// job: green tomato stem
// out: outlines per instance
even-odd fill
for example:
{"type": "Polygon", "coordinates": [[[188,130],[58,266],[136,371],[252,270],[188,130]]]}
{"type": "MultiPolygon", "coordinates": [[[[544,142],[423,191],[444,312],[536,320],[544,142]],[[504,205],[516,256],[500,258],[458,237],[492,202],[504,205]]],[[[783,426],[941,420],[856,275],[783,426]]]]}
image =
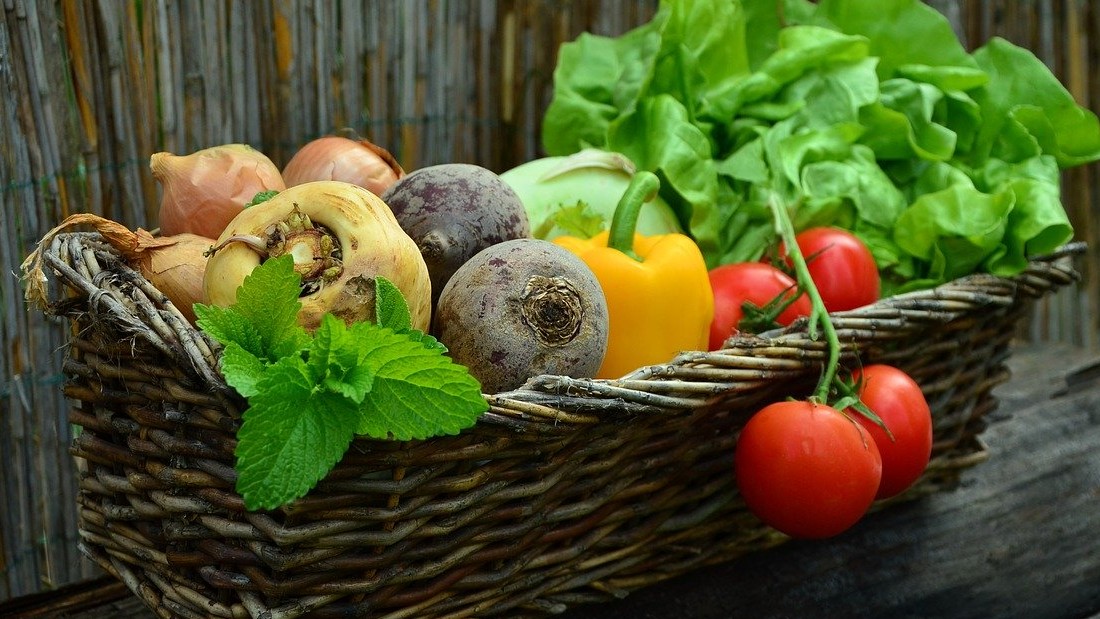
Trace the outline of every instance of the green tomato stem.
{"type": "Polygon", "coordinates": [[[658,193],[660,186],[660,181],[656,175],[647,171],[639,171],[633,175],[627,188],[617,204],[610,227],[608,241],[608,247],[618,250],[636,260],[641,260],[633,250],[634,236],[641,208],[644,203],[652,200],[658,193]]]}
{"type": "Polygon", "coordinates": [[[814,396],[818,401],[827,402],[829,393],[839,367],[840,347],[839,339],[819,292],[811,277],[804,257],[796,242],[796,233],[792,222],[785,206],[781,202],[773,191],[768,198],[768,205],[772,211],[777,231],[786,247],[787,254],[794,268],[797,282],[810,299],[812,308],[809,324],[809,332],[811,339],[817,339],[819,326],[826,337],[828,349],[828,359],[823,373],[816,388],[814,396]]]}

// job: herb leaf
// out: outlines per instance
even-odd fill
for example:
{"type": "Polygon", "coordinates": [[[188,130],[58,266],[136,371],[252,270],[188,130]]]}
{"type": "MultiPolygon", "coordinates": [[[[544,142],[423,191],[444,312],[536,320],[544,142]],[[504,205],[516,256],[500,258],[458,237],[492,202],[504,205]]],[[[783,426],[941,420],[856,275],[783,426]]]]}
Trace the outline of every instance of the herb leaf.
{"type": "Polygon", "coordinates": [[[200,304],[195,305],[198,326],[224,345],[234,341],[259,358],[272,362],[301,350],[308,344],[309,336],[296,320],[301,306],[298,297],[302,278],[293,269],[293,259],[289,254],[263,262],[247,276],[237,291],[236,304],[230,308],[221,308],[200,304]]]}
{"type": "Polygon", "coordinates": [[[264,378],[257,385],[256,393],[249,397],[250,407],[245,411],[235,452],[239,475],[236,486],[249,509],[272,509],[307,493],[341,458],[350,444],[359,410],[355,402],[344,396],[327,390],[318,390],[310,378],[305,362],[299,357],[286,357],[268,368],[264,378]]]}
{"type": "Polygon", "coordinates": [[[365,340],[359,341],[342,321],[331,315],[324,315],[309,350],[308,366],[313,383],[334,392],[349,398],[356,403],[362,403],[366,393],[370,391],[373,381],[373,368],[361,361],[370,354],[370,343],[365,340]]]}
{"type": "Polygon", "coordinates": [[[265,261],[246,278],[238,290],[237,303],[227,309],[197,304],[198,326],[224,345],[220,366],[227,383],[248,399],[248,409],[243,413],[236,446],[237,489],[249,509],[274,509],[308,493],[341,459],[357,433],[380,439],[423,439],[442,434],[454,434],[471,425],[488,406],[474,377],[445,356],[446,348],[434,338],[410,327],[409,309],[396,285],[376,277],[376,315],[385,326],[364,322],[349,325],[327,313],[312,336],[297,324],[300,282],[288,257],[265,261]]]}
{"type": "Polygon", "coordinates": [[[236,342],[230,341],[224,346],[222,357],[222,371],[226,382],[236,390],[241,396],[248,397],[257,394],[258,384],[264,377],[267,367],[263,360],[236,342]]]}
{"type": "Polygon", "coordinates": [[[375,276],[375,315],[377,324],[398,331],[406,330],[411,328],[411,314],[407,303],[399,288],[389,280],[381,276],[375,276]]]}
{"type": "Polygon", "coordinates": [[[399,440],[420,439],[439,434],[456,434],[470,424],[466,411],[473,409],[480,413],[487,409],[487,404],[481,394],[480,385],[469,374],[467,369],[454,363],[437,351],[383,331],[378,331],[379,343],[368,362],[375,365],[373,389],[365,396],[365,411],[357,428],[357,433],[379,438],[390,436],[399,440]]]}

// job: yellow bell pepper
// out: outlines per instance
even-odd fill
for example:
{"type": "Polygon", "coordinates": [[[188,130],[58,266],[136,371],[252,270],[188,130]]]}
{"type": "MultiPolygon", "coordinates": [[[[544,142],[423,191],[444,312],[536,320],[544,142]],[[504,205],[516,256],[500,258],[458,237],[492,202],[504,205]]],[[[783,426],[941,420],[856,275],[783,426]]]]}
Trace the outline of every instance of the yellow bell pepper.
{"type": "Polygon", "coordinates": [[[649,236],[637,235],[634,230],[641,206],[656,195],[661,183],[654,174],[645,171],[636,173],[618,204],[610,228],[589,239],[565,236],[555,238],[554,242],[576,254],[591,268],[602,286],[609,312],[609,334],[607,351],[597,378],[618,378],[640,367],[669,361],[679,352],[689,350],[706,350],[709,340],[709,329],[713,316],[713,295],[705,261],[697,245],[686,235],[677,233],[649,236]]]}

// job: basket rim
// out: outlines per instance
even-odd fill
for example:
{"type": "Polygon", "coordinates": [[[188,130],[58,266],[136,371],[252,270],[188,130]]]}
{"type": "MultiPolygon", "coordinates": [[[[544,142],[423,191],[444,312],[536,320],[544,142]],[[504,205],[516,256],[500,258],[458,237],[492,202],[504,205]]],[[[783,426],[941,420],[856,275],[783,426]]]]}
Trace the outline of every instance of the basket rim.
{"type": "MultiPolygon", "coordinates": [[[[581,393],[590,398],[624,399],[641,405],[669,409],[695,408],[720,392],[700,387],[702,397],[672,398],[641,389],[642,384],[656,385],[663,382],[690,383],[692,370],[717,367],[756,368],[760,373],[756,380],[768,379],[816,367],[826,360],[827,344],[810,332],[808,319],[801,318],[788,326],[757,334],[736,334],[725,342],[723,348],[715,351],[683,351],[668,362],[641,367],[618,379],[581,378],[544,374],[533,377],[516,390],[486,395],[491,404],[504,405],[537,401],[539,396],[581,393]]],[[[1080,275],[1073,266],[1072,259],[1086,253],[1087,243],[1070,241],[1051,253],[1032,258],[1022,273],[1007,277],[984,273],[973,273],[931,288],[911,291],[883,298],[870,305],[829,314],[841,342],[842,356],[857,354],[862,340],[875,338],[878,330],[891,327],[914,330],[925,324],[943,324],[976,309],[1011,306],[1022,296],[1037,298],[1054,289],[1080,280],[1080,275]]]]}
{"type": "MultiPolygon", "coordinates": [[[[803,375],[822,365],[828,353],[826,343],[811,332],[804,317],[786,327],[757,334],[735,334],[717,351],[683,351],[667,362],[643,366],[619,378],[580,378],[551,374],[534,375],[518,388],[493,394],[482,393],[490,408],[477,422],[513,425],[523,419],[551,420],[564,425],[597,423],[610,410],[673,412],[698,408],[744,384],[803,375]]],[[[63,232],[53,237],[48,246],[37,249],[46,265],[59,277],[89,300],[85,312],[115,320],[124,332],[146,340],[219,395],[240,401],[240,396],[226,384],[218,368],[221,345],[188,321],[166,296],[125,263],[120,254],[97,232],[63,232]],[[95,258],[109,263],[111,270],[86,265],[95,258]]],[[[1023,272],[1007,277],[977,272],[933,287],[892,295],[864,307],[829,314],[841,342],[842,361],[858,353],[863,344],[927,326],[946,323],[976,309],[1012,306],[1021,297],[1037,298],[1052,290],[1080,280],[1072,259],[1085,253],[1088,244],[1074,240],[1051,253],[1031,258],[1023,272]]],[[[77,314],[70,299],[40,304],[42,311],[57,316],[77,314]]]]}

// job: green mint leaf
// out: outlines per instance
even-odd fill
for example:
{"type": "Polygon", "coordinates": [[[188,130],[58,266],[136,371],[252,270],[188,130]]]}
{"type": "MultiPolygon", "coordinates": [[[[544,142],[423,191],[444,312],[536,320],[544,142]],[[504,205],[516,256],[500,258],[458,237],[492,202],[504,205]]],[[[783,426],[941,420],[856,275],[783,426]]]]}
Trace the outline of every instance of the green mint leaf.
{"type": "Polygon", "coordinates": [[[309,336],[298,323],[298,313],[302,307],[299,299],[301,276],[293,270],[293,259],[289,254],[264,261],[249,274],[238,289],[236,302],[231,308],[252,323],[259,332],[264,348],[263,356],[273,362],[298,351],[308,344],[309,336]]]}
{"type": "Polygon", "coordinates": [[[406,300],[400,290],[389,280],[381,276],[375,276],[375,309],[376,323],[381,326],[390,328],[396,331],[403,331],[411,328],[411,314],[406,300]]]}
{"type": "Polygon", "coordinates": [[[349,399],[358,404],[363,402],[367,394],[372,388],[374,381],[374,375],[372,369],[368,367],[362,366],[347,371],[340,378],[328,377],[323,381],[322,386],[349,399]]]}
{"type": "Polygon", "coordinates": [[[241,426],[237,433],[238,444],[235,451],[238,476],[236,487],[249,510],[276,508],[304,495],[322,479],[343,456],[352,440],[359,415],[358,405],[342,395],[318,388],[310,379],[306,362],[296,355],[283,359],[269,368],[249,399],[249,408],[244,412],[241,426]]]}
{"type": "Polygon", "coordinates": [[[268,365],[255,354],[235,342],[227,342],[222,352],[221,363],[221,371],[227,383],[237,391],[241,396],[250,397],[257,393],[257,386],[263,378],[268,365]]]}
{"type": "Polygon", "coordinates": [[[198,326],[224,345],[234,342],[250,353],[267,362],[273,363],[284,357],[302,350],[309,343],[309,334],[298,324],[297,316],[302,304],[298,300],[301,278],[293,269],[293,258],[288,255],[263,262],[246,277],[238,288],[236,303],[228,308],[202,304],[194,304],[198,326]]]}
{"type": "Polygon", "coordinates": [[[471,425],[489,407],[481,393],[480,385],[464,367],[454,363],[437,348],[429,347],[420,337],[406,333],[399,334],[366,322],[354,326],[355,338],[368,352],[361,362],[373,369],[373,385],[365,397],[356,433],[377,438],[394,438],[400,440],[421,439],[443,434],[455,434],[471,425]]]}
{"type": "Polygon", "coordinates": [[[223,345],[235,344],[254,356],[265,357],[265,348],[262,336],[254,323],[233,309],[196,303],[193,307],[197,318],[196,323],[198,327],[223,345]]]}
{"type": "Polygon", "coordinates": [[[280,192],[277,190],[267,190],[256,193],[249,202],[245,204],[242,208],[248,208],[259,204],[269,200],[280,192]]]}
{"type": "Polygon", "coordinates": [[[330,314],[326,314],[314,335],[314,339],[309,348],[308,365],[310,376],[314,383],[322,385],[326,389],[340,394],[360,404],[373,384],[373,368],[360,362],[367,352],[364,348],[364,343],[357,340],[344,322],[330,314]]]}
{"type": "Polygon", "coordinates": [[[411,341],[416,341],[421,343],[428,350],[436,351],[445,354],[449,351],[445,345],[434,337],[418,330],[411,330],[405,333],[411,341]]]}
{"type": "Polygon", "coordinates": [[[488,408],[476,379],[445,356],[446,347],[430,335],[411,328],[410,312],[398,288],[381,277],[376,284],[376,314],[386,327],[363,321],[350,326],[328,313],[312,335],[298,325],[300,279],[289,256],[266,261],[252,271],[237,290],[237,302],[228,308],[196,304],[199,327],[224,345],[219,366],[228,383],[249,401],[237,434],[236,488],[249,510],[274,509],[307,494],[343,456],[356,434],[404,440],[456,433],[469,426],[488,408]]]}

